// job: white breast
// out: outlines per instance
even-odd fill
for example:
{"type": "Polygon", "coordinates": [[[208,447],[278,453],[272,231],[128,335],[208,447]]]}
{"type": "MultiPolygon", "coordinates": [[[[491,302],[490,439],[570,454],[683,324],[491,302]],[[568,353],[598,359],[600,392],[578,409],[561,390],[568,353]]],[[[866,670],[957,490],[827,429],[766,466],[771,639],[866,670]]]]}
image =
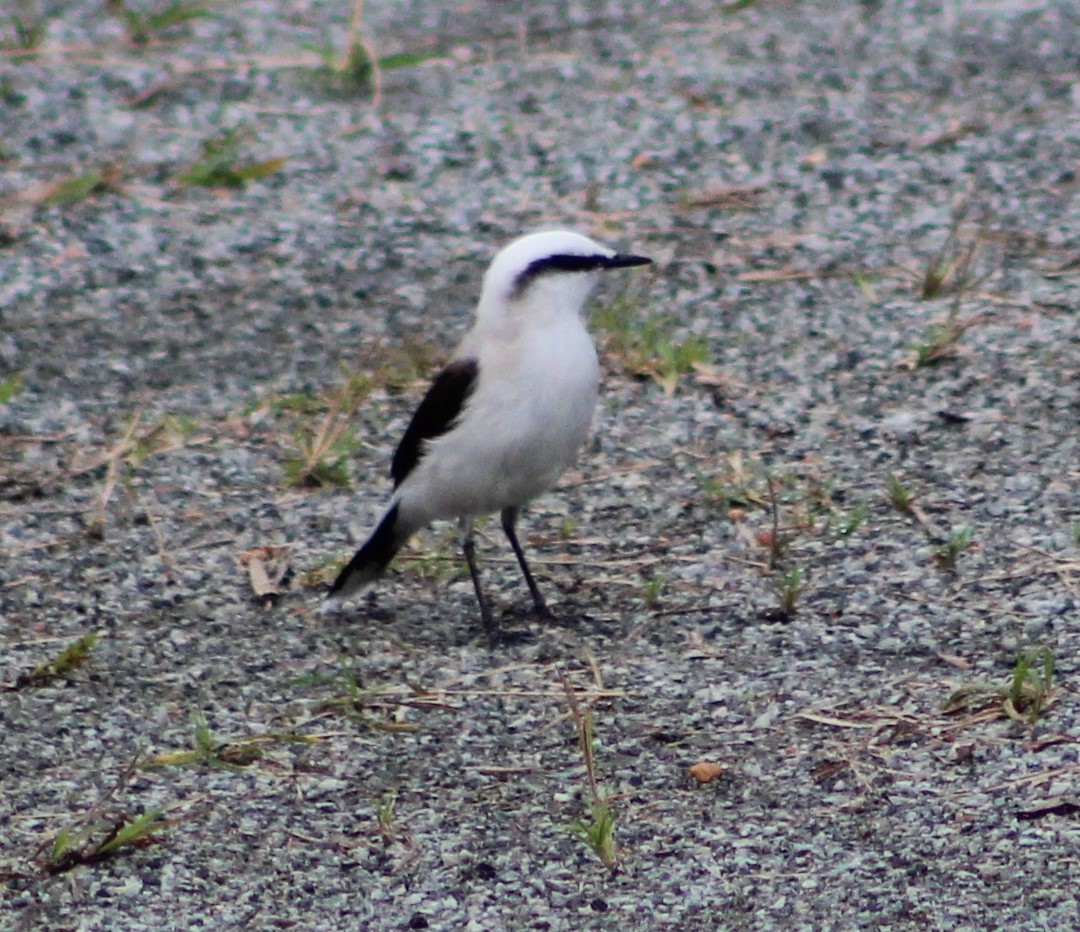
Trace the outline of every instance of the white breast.
{"type": "Polygon", "coordinates": [[[488,340],[482,346],[478,384],[456,428],[431,443],[427,453],[401,490],[409,511],[426,520],[488,513],[525,503],[550,488],[575,459],[590,432],[597,399],[599,370],[595,348],[578,315],[568,315],[519,330],[510,341],[488,340]]]}

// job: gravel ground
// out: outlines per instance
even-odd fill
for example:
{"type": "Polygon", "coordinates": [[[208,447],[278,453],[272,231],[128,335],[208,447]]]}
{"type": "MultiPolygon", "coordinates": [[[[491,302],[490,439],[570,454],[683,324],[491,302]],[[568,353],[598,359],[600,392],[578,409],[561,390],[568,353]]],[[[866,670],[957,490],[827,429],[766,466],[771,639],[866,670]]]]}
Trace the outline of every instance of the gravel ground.
{"type": "Polygon", "coordinates": [[[1,927],[64,929],[306,928],[645,929],[1072,928],[1079,910],[1080,560],[1080,281],[1080,15],[1071,2],[760,3],[726,13],[709,3],[552,3],[523,15],[510,4],[369,3],[367,32],[381,53],[419,55],[383,72],[382,104],[323,68],[315,48],[346,42],[348,3],[247,1],[157,32],[142,46],[99,2],[38,3],[46,28],[37,57],[0,52],[0,383],[19,388],[0,408],[1,927]],[[321,618],[319,576],[351,550],[383,505],[388,459],[430,368],[464,331],[489,256],[520,231],[564,224],[658,261],[601,296],[642,322],[609,331],[597,435],[576,472],[532,508],[522,528],[559,622],[539,625],[495,524],[480,541],[491,594],[512,641],[489,652],[449,526],[435,527],[354,612],[321,618]],[[289,487],[290,457],[319,429],[346,374],[371,375],[348,454],[349,486],[289,487]],[[591,710],[597,787],[617,811],[613,872],[568,827],[588,815],[592,795],[573,710],[591,710]],[[239,165],[286,158],[236,189],[181,183],[208,138],[235,128],[239,165]],[[159,838],[94,859],[111,826],[160,810],[159,838]],[[56,677],[33,671],[91,632],[99,635],[83,665],[56,677]],[[1002,695],[1021,655],[1037,659],[1011,717],[1002,695]],[[660,357],[704,344],[707,358],[676,381],[660,357]],[[1055,659],[1053,690],[1031,724],[1045,657],[1055,659]],[[923,297],[923,277],[941,270],[940,296],[923,297]],[[708,760],[720,775],[700,783],[689,768],[708,760]],[[277,595],[256,595],[260,567],[277,595]],[[57,836],[74,848],[49,862],[57,836]]]}

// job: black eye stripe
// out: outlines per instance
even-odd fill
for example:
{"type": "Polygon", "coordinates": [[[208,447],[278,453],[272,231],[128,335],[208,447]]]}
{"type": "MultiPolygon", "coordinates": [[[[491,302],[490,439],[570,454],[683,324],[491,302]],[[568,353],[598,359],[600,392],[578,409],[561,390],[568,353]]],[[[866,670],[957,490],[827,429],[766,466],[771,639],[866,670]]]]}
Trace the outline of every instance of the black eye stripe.
{"type": "Polygon", "coordinates": [[[541,258],[531,263],[519,277],[532,278],[549,271],[572,272],[586,272],[599,269],[605,266],[606,257],[602,255],[584,255],[558,254],[541,258]]]}
{"type": "Polygon", "coordinates": [[[532,261],[514,280],[512,294],[520,295],[531,281],[549,272],[589,272],[603,269],[629,267],[650,264],[651,260],[645,257],[621,254],[610,256],[599,254],[586,255],[564,254],[555,254],[532,261]]]}

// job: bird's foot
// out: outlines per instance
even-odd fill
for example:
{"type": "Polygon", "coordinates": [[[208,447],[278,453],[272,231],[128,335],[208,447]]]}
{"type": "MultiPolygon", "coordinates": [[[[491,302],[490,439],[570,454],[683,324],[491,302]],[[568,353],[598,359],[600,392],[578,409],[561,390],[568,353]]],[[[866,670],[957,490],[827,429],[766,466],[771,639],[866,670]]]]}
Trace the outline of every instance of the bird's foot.
{"type": "Polygon", "coordinates": [[[556,622],[558,619],[555,613],[545,605],[534,607],[533,615],[539,620],[546,622],[556,622]]]}
{"type": "Polygon", "coordinates": [[[489,649],[504,648],[531,643],[534,638],[534,633],[526,629],[517,629],[507,630],[499,629],[494,632],[488,632],[487,636],[489,649]]]}

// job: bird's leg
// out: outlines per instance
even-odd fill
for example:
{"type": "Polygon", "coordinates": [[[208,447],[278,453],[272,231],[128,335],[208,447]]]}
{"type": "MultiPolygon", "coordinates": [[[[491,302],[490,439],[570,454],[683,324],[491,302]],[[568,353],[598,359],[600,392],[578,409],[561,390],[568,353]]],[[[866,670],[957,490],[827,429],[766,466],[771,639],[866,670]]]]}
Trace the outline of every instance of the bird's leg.
{"type": "Polygon", "coordinates": [[[501,524],[518,561],[534,602],[535,609],[538,615],[545,618],[551,618],[552,614],[538,588],[526,560],[525,555],[516,534],[515,526],[519,511],[515,506],[501,510],[501,524]]]}
{"type": "Polygon", "coordinates": [[[498,641],[498,630],[483,591],[475,556],[475,547],[473,523],[471,519],[462,519],[462,547],[472,579],[476,596],[479,604],[483,624],[489,642],[492,646],[498,641]]]}

